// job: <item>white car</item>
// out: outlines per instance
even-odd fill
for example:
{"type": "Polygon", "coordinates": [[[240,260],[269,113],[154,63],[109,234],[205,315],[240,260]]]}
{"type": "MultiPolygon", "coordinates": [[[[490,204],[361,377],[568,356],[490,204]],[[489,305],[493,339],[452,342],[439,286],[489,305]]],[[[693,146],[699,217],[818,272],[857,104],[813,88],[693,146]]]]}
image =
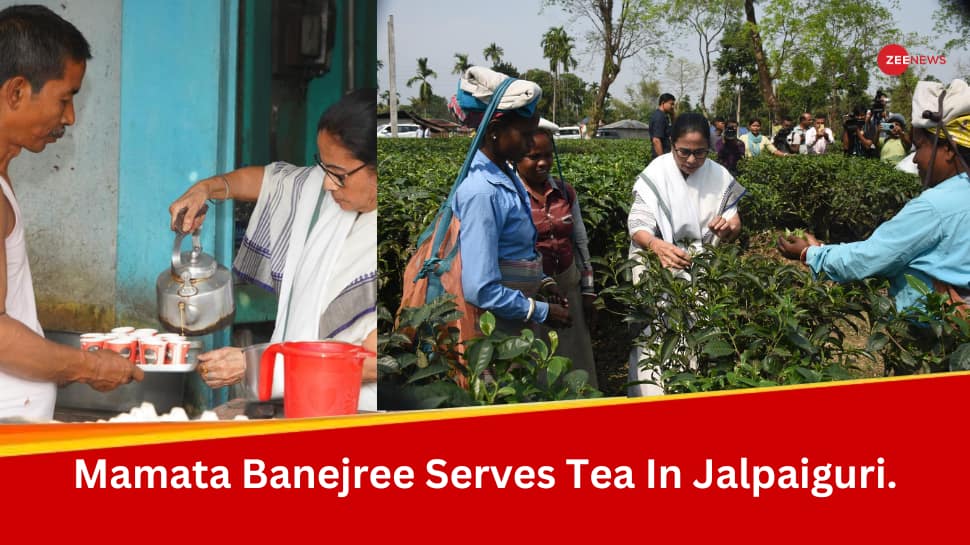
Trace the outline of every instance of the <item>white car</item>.
{"type": "MultiPolygon", "coordinates": [[[[412,138],[420,138],[423,130],[419,125],[407,123],[398,123],[397,127],[398,133],[397,137],[412,138]]],[[[377,127],[377,137],[392,137],[392,129],[390,124],[383,124],[377,127]]]]}
{"type": "Polygon", "coordinates": [[[560,128],[556,137],[560,139],[581,139],[581,132],[579,126],[567,126],[565,127],[560,127],[560,128]]]}

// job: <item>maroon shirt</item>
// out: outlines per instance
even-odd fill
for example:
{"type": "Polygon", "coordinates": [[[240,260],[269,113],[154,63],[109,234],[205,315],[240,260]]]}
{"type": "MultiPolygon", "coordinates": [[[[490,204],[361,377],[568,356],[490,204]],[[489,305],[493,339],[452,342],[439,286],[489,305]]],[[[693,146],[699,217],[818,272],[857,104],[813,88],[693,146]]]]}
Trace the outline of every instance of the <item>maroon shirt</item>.
{"type": "Polygon", "coordinates": [[[542,256],[544,273],[549,276],[560,274],[573,264],[573,219],[571,203],[575,201],[575,192],[571,186],[564,184],[569,193],[568,197],[546,181],[542,194],[545,199],[544,206],[528,186],[533,222],[537,230],[537,242],[536,247],[542,256]]]}

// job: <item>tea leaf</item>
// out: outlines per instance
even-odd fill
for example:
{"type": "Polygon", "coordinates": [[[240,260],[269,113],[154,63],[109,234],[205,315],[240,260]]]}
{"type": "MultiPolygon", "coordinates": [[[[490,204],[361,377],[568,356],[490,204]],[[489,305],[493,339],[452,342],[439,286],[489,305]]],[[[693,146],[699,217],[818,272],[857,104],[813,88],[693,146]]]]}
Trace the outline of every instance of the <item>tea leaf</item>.
{"type": "Polygon", "coordinates": [[[504,360],[510,360],[516,358],[526,352],[531,347],[532,343],[526,339],[518,337],[512,337],[505,340],[498,344],[496,352],[498,358],[504,360]]]}
{"type": "Polygon", "coordinates": [[[480,327],[482,331],[485,336],[491,336],[495,329],[496,322],[494,316],[491,312],[485,311],[487,312],[483,313],[479,320],[480,327]]]}
{"type": "Polygon", "coordinates": [[[442,373],[446,373],[449,369],[448,365],[441,363],[435,363],[437,364],[430,365],[423,368],[414,373],[407,381],[407,383],[412,383],[422,379],[442,373]]]}
{"type": "Polygon", "coordinates": [[[486,338],[482,338],[468,349],[466,353],[470,371],[473,376],[478,376],[487,369],[493,358],[494,354],[494,349],[491,341],[486,338]]]}

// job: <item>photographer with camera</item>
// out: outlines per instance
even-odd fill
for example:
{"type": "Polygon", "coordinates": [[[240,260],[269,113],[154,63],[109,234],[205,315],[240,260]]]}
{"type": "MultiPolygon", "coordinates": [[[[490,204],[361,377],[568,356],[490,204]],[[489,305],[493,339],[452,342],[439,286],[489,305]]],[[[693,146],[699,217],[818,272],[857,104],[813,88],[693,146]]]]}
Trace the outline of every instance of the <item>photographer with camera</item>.
{"type": "Polygon", "coordinates": [[[878,133],[871,124],[872,115],[871,111],[867,113],[861,106],[856,106],[852,113],[843,117],[843,133],[842,137],[843,151],[845,155],[870,158],[877,158],[878,133]]]}
{"type": "Polygon", "coordinates": [[[790,152],[790,145],[793,128],[793,120],[789,117],[783,117],[781,126],[777,131],[772,140],[774,147],[778,150],[786,154],[790,152]]]}
{"type": "Polygon", "coordinates": [[[727,121],[721,139],[715,143],[715,150],[717,153],[717,162],[726,168],[733,175],[738,177],[739,174],[737,166],[740,160],[745,154],[745,145],[738,137],[738,123],[735,121],[727,121]]]}
{"type": "Polygon", "coordinates": [[[814,126],[810,127],[805,133],[806,143],[808,154],[813,155],[817,154],[820,155],[826,153],[829,144],[835,141],[831,128],[826,127],[826,115],[820,114],[815,116],[815,121],[814,126]]]}
{"type": "Polygon", "coordinates": [[[886,124],[889,132],[881,147],[880,154],[880,159],[887,162],[895,165],[904,159],[908,154],[911,147],[911,140],[906,128],[904,117],[900,114],[894,114],[889,117],[889,123],[886,124]]]}

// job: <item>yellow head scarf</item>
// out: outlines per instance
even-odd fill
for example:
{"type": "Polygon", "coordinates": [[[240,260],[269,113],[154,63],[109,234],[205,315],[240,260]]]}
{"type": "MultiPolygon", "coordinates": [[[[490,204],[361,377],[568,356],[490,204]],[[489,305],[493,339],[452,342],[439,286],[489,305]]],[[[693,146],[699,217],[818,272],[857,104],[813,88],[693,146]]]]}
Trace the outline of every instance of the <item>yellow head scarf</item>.
{"type": "MultiPolygon", "coordinates": [[[[965,148],[970,148],[970,114],[950,120],[946,124],[946,128],[952,141],[958,145],[965,148]]],[[[941,138],[943,135],[942,130],[938,129],[941,138]]]]}

